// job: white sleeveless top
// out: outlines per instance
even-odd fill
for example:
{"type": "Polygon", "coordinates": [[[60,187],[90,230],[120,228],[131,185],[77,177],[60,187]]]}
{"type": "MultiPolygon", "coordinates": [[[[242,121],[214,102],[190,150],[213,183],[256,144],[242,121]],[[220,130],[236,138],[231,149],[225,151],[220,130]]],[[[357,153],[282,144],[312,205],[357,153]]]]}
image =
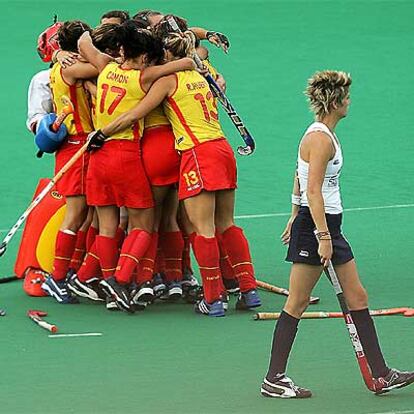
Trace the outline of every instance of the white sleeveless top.
{"type": "Polygon", "coordinates": [[[303,138],[309,133],[318,131],[326,133],[331,139],[335,149],[335,156],[328,162],[322,187],[322,194],[324,202],[325,213],[332,214],[339,214],[343,211],[340,193],[339,178],[343,162],[342,151],[337,139],[336,135],[332,133],[326,125],[320,122],[314,122],[306,130],[299,145],[297,164],[297,172],[298,176],[301,201],[301,206],[305,206],[309,207],[307,196],[307,189],[309,164],[300,158],[300,148],[303,138]]]}

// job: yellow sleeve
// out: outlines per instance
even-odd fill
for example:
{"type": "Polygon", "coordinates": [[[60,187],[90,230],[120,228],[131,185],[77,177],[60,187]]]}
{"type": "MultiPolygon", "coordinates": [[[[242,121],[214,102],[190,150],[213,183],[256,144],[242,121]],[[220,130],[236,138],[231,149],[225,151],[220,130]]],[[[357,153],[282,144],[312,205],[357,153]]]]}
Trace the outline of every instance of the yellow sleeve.
{"type": "Polygon", "coordinates": [[[203,60],[203,64],[207,67],[209,71],[215,80],[217,79],[218,75],[217,70],[213,67],[208,59],[204,59],[206,60],[203,60]]]}

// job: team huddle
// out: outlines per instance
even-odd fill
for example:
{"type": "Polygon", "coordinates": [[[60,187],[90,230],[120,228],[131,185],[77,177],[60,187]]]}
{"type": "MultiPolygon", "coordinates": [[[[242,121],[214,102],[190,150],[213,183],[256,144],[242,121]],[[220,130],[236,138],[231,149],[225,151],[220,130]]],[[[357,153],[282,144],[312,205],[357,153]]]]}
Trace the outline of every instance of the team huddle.
{"type": "MultiPolygon", "coordinates": [[[[234,224],[235,190],[237,186],[237,172],[234,154],[221,127],[217,109],[217,92],[211,89],[206,79],[211,73],[221,91],[226,89],[225,79],[208,61],[208,51],[200,42],[206,40],[227,51],[230,42],[224,34],[195,27],[190,28],[183,18],[145,9],[131,18],[125,11],[113,11],[102,16],[100,25],[94,29],[79,20],[56,23],[40,35],[38,50],[43,60],[52,63],[51,68],[36,75],[29,90],[29,127],[41,152],[55,152],[55,167],[58,172],[78,154],[82,154],[57,183],[57,189],[66,199],[66,212],[56,239],[53,270],[43,281],[42,290],[62,304],[77,303],[79,297],[105,302],[107,309],[129,312],[143,310],[157,299],[174,301],[183,298],[194,304],[197,313],[215,317],[225,316],[229,293],[237,293],[236,310],[248,310],[261,306],[248,243],[242,229],[234,224]],[[58,130],[52,130],[57,114],[63,113],[69,100],[74,109],[58,130]],[[202,287],[193,275],[190,253],[191,248],[198,264],[202,287]],[[201,67],[194,65],[196,55],[204,62],[201,67]]],[[[286,260],[291,262],[289,296],[275,328],[269,367],[260,389],[263,396],[281,398],[309,398],[313,392],[295,384],[285,373],[302,314],[309,304],[310,296],[324,269],[330,270],[343,301],[348,327],[352,325],[352,339],[357,356],[364,358],[363,376],[370,391],[380,394],[413,384],[414,372],[391,369],[384,359],[375,326],[368,308],[368,296],[361,282],[351,247],[342,233],[342,206],[339,179],[343,164],[342,149],[334,128],[348,113],[352,78],[347,72],[324,70],[310,77],[305,93],[315,118],[300,141],[292,195],[292,212],[281,240],[289,246],[286,260]]]]}
{"type": "Polygon", "coordinates": [[[94,29],[79,20],[56,23],[39,36],[38,52],[45,62],[52,61],[51,68],[34,77],[29,94],[29,126],[41,151],[55,153],[55,169],[57,173],[88,141],[87,150],[57,183],[56,188],[66,201],[66,213],[56,239],[53,271],[42,284],[42,289],[62,304],[76,303],[79,297],[106,302],[107,309],[131,312],[142,310],[156,299],[177,300],[182,297],[195,304],[195,312],[211,316],[225,316],[229,293],[239,292],[235,309],[244,310],[261,306],[248,244],[241,228],[234,225],[234,195],[237,184],[235,158],[219,122],[216,99],[203,75],[210,73],[221,88],[225,90],[225,81],[208,60],[208,51],[199,41],[207,40],[226,51],[230,43],[225,35],[200,28],[188,28],[186,20],[177,16],[165,16],[156,11],[144,10],[131,17],[124,11],[112,11],[102,16],[100,25],[94,29]],[[67,103],[68,98],[74,109],[57,132],[50,127],[67,103]],[[203,282],[201,287],[193,274],[190,253],[192,247],[203,282]],[[203,60],[204,68],[196,70],[193,57],[196,52],[203,60]],[[30,105],[30,98],[34,102],[42,100],[43,113],[30,105]],[[169,22],[172,17],[180,30],[174,30],[169,22]]]}

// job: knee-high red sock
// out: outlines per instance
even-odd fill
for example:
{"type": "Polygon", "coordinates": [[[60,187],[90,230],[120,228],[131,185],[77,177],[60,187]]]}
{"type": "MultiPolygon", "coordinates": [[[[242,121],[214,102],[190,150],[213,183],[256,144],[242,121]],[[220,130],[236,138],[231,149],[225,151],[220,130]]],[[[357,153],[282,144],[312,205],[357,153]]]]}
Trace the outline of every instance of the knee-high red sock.
{"type": "Polygon", "coordinates": [[[93,277],[98,277],[102,275],[100,267],[100,263],[98,254],[97,253],[96,242],[95,240],[90,249],[87,253],[83,262],[77,273],[77,275],[80,281],[84,282],[93,277]]]}
{"type": "Polygon", "coordinates": [[[151,281],[154,273],[155,257],[157,252],[158,242],[158,232],[153,232],[151,236],[151,241],[149,246],[144,256],[139,261],[138,270],[137,272],[136,281],[139,285],[147,281],[151,281]]]}
{"type": "Polygon", "coordinates": [[[194,237],[196,233],[192,233],[192,235],[187,235],[183,233],[183,238],[184,244],[182,258],[182,271],[185,272],[185,271],[191,274],[193,274],[193,270],[191,264],[191,258],[190,253],[192,241],[191,242],[191,237],[195,238],[194,237]]]}
{"type": "Polygon", "coordinates": [[[52,274],[54,279],[58,281],[65,279],[69,266],[75,247],[77,236],[72,232],[68,233],[60,230],[57,235],[55,247],[55,256],[53,264],[53,270],[52,274]]]}
{"type": "Polygon", "coordinates": [[[86,249],[88,252],[91,248],[94,242],[96,237],[99,233],[99,230],[91,225],[88,230],[87,232],[86,239],[86,249]]]}
{"type": "Polygon", "coordinates": [[[118,227],[115,235],[115,239],[116,239],[118,244],[118,248],[121,249],[123,243],[126,235],[124,230],[120,227],[118,227]]]}
{"type": "Polygon", "coordinates": [[[184,240],[181,231],[176,231],[174,232],[165,232],[160,235],[160,245],[164,255],[165,265],[166,263],[165,271],[166,281],[182,281],[182,261],[184,245],[184,240]]]}
{"type": "Polygon", "coordinates": [[[199,266],[200,273],[202,278],[204,294],[205,299],[209,304],[219,299],[223,291],[219,263],[219,250],[217,240],[215,237],[210,238],[206,238],[197,234],[194,238],[193,247],[194,253],[199,266]]]}
{"type": "Polygon", "coordinates": [[[120,258],[124,258],[118,264],[115,274],[115,277],[118,282],[125,284],[130,282],[132,273],[134,269],[138,264],[140,259],[143,257],[151,242],[151,234],[145,231],[138,229],[134,229],[125,240],[121,250],[120,258]],[[132,240],[132,243],[126,243],[129,238],[132,240]]]}
{"type": "Polygon", "coordinates": [[[158,246],[156,254],[154,269],[154,273],[164,273],[165,269],[165,265],[164,256],[161,248],[158,246]]]}
{"type": "Polygon", "coordinates": [[[220,256],[220,268],[223,280],[224,279],[237,279],[236,276],[235,272],[230,262],[228,254],[223,241],[222,235],[217,232],[216,233],[216,237],[218,241],[220,256]]]}
{"type": "Polygon", "coordinates": [[[248,242],[244,234],[242,229],[236,226],[230,226],[222,235],[222,239],[224,243],[224,246],[229,256],[230,262],[235,272],[236,276],[239,281],[240,289],[242,292],[246,292],[252,289],[255,289],[257,285],[254,275],[254,269],[252,263],[248,242]]]}
{"type": "Polygon", "coordinates": [[[119,255],[117,243],[117,240],[114,238],[98,235],[96,238],[96,246],[97,254],[99,258],[101,269],[103,276],[106,279],[114,275],[116,270],[119,255]]]}
{"type": "Polygon", "coordinates": [[[72,256],[70,264],[70,268],[77,272],[81,265],[83,260],[86,253],[86,240],[87,234],[85,231],[79,230],[77,234],[76,242],[74,252],[72,256]]]}

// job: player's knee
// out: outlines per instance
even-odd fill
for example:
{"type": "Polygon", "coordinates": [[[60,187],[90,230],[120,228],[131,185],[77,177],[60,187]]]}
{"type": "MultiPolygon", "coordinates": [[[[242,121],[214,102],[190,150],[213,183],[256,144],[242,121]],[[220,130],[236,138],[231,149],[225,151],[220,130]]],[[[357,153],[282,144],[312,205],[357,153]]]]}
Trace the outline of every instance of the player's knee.
{"type": "Polygon", "coordinates": [[[288,299],[285,306],[286,311],[291,315],[295,317],[299,318],[309,305],[310,297],[309,295],[299,295],[293,296],[289,295],[288,299]]]}
{"type": "Polygon", "coordinates": [[[216,217],[215,224],[217,229],[219,233],[223,233],[228,229],[233,226],[234,226],[234,220],[229,218],[225,219],[217,219],[216,217]]]}
{"type": "Polygon", "coordinates": [[[366,289],[361,286],[359,289],[354,292],[351,298],[347,299],[350,309],[356,310],[357,309],[363,309],[368,307],[368,295],[366,289]]]}

